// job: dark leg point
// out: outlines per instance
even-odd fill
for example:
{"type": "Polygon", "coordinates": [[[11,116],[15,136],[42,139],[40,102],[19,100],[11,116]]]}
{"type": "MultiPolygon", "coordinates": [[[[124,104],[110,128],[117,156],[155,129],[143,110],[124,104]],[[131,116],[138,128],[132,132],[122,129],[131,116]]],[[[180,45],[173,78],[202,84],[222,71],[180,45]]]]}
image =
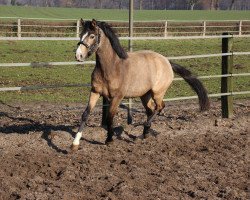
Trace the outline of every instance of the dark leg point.
{"type": "Polygon", "coordinates": [[[151,125],[147,123],[144,124],[143,135],[144,139],[148,137],[147,136],[149,132],[151,125]]]}
{"type": "Polygon", "coordinates": [[[105,141],[105,144],[108,145],[112,143],[113,142],[113,138],[111,137],[112,138],[108,137],[107,138],[105,141]]]}
{"type": "Polygon", "coordinates": [[[127,123],[128,125],[132,124],[132,120],[133,122],[132,117],[132,116],[133,115],[129,114],[127,119],[127,123]]]}
{"type": "Polygon", "coordinates": [[[114,134],[113,129],[111,132],[110,130],[107,134],[107,137],[105,143],[106,144],[108,145],[109,144],[113,142],[113,138],[112,138],[114,134]]]}

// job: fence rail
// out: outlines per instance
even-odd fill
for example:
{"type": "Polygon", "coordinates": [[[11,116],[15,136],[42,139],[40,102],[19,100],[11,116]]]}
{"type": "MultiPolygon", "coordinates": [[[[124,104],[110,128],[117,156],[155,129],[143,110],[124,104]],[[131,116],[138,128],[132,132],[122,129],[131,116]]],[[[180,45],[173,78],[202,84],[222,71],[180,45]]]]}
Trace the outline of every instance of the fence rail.
{"type": "MultiPolygon", "coordinates": [[[[154,21],[134,21],[134,35],[142,36],[142,35],[166,37],[180,35],[201,35],[201,36],[222,34],[224,32],[228,32],[232,33],[236,35],[247,35],[250,31],[250,20],[156,20],[154,21]]],[[[6,31],[1,31],[0,35],[5,36],[9,35],[21,37],[29,35],[35,36],[50,35],[54,35],[58,36],[62,35],[74,35],[79,36],[80,23],[79,19],[70,19],[36,18],[8,18],[0,17],[0,28],[6,31]]],[[[128,21],[124,20],[103,20],[112,24],[113,28],[115,28],[120,36],[129,36],[129,28],[128,21]]]]}
{"type": "MultiPolygon", "coordinates": [[[[86,61],[82,62],[41,62],[23,63],[0,63],[0,67],[37,67],[52,66],[56,66],[75,65],[88,65],[95,64],[95,61],[86,61]]],[[[250,55],[250,52],[232,52],[230,53],[224,53],[210,54],[196,55],[184,56],[166,57],[170,60],[174,60],[191,59],[201,58],[218,57],[224,56],[239,55],[250,55]]]]}
{"type": "MultiPolygon", "coordinates": [[[[160,40],[181,39],[194,39],[215,38],[222,38],[223,44],[223,48],[222,49],[229,45],[228,42],[225,43],[225,41],[230,41],[235,37],[250,37],[250,35],[239,35],[235,36],[231,35],[223,35],[219,36],[194,36],[182,37],[184,36],[178,37],[144,37],[123,37],[119,39],[129,40],[127,39],[136,40],[155,40],[162,39],[160,40]]],[[[230,49],[226,51],[224,50],[220,53],[215,54],[193,55],[172,57],[168,57],[169,61],[170,60],[191,59],[213,57],[221,57],[225,60],[231,60],[233,55],[234,56],[250,55],[250,52],[232,52],[230,49]]],[[[40,67],[52,65],[52,66],[61,65],[68,65],[91,64],[95,64],[95,61],[86,61],[82,63],[76,62],[50,62],[34,63],[36,62],[30,63],[0,63],[0,67],[40,67]]],[[[38,86],[11,87],[4,87],[0,88],[0,91],[6,92],[9,91],[16,91],[33,90],[54,88],[63,87],[89,87],[89,84],[68,84],[66,85],[60,85],[38,86]]],[[[214,78],[220,78],[223,80],[222,82],[230,83],[232,77],[246,76],[250,76],[250,73],[233,74],[230,70],[226,73],[218,75],[201,76],[197,78],[203,79],[214,78]]],[[[233,92],[230,85],[226,85],[225,92],[214,94],[210,94],[209,97],[228,97],[232,98],[233,95],[250,94],[250,91],[245,91],[233,92]]],[[[16,37],[15,38],[11,37],[0,37],[0,40],[76,40],[79,38],[32,38],[28,37],[24,38],[16,37]]],[[[197,98],[197,96],[191,96],[187,97],[180,97],[165,99],[165,101],[170,101],[192,99],[197,98]]],[[[233,67],[231,62],[225,62],[225,67],[229,69],[233,67]]],[[[184,80],[181,78],[176,78],[173,80],[177,81],[184,80]]],[[[227,114],[226,117],[230,117],[230,114],[227,114]]]]}
{"type": "MultiPolygon", "coordinates": [[[[119,37],[120,40],[167,40],[183,40],[202,39],[212,39],[231,38],[249,38],[250,36],[250,34],[246,35],[234,35],[224,36],[220,35],[208,36],[183,36],[165,37],[119,37]]],[[[77,37],[0,37],[0,42],[1,40],[4,41],[76,41],[80,39],[77,37]]]]}
{"type": "MultiPolygon", "coordinates": [[[[57,88],[70,87],[89,87],[92,85],[88,84],[65,84],[63,85],[51,85],[43,86],[39,85],[35,86],[29,86],[11,87],[2,87],[0,88],[0,92],[15,91],[23,91],[32,90],[49,89],[57,88]]],[[[231,77],[235,77],[250,76],[250,73],[240,73],[238,74],[231,74],[215,75],[203,76],[199,76],[196,78],[201,79],[210,79],[214,78],[231,77]]],[[[180,81],[185,80],[182,78],[174,78],[174,81],[180,81]]],[[[250,91],[244,91],[247,92],[250,94],[250,91]]],[[[177,97],[176,99],[178,99],[177,97]]]]}

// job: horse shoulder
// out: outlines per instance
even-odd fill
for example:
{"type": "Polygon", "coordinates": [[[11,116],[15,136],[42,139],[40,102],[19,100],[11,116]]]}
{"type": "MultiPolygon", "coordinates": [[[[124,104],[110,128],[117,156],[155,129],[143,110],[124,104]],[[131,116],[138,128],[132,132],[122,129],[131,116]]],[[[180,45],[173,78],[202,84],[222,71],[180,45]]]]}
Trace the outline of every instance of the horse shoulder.
{"type": "Polygon", "coordinates": [[[92,73],[91,78],[91,83],[92,89],[96,92],[101,94],[102,92],[104,83],[101,71],[96,66],[92,73]]]}

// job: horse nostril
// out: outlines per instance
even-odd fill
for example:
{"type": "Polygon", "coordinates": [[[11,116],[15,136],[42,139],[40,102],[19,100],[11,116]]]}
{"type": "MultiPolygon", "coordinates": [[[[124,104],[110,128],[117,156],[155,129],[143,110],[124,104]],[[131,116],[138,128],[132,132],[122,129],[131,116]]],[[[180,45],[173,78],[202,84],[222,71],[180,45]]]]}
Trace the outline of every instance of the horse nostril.
{"type": "Polygon", "coordinates": [[[83,58],[83,55],[81,53],[80,58],[83,58]]]}

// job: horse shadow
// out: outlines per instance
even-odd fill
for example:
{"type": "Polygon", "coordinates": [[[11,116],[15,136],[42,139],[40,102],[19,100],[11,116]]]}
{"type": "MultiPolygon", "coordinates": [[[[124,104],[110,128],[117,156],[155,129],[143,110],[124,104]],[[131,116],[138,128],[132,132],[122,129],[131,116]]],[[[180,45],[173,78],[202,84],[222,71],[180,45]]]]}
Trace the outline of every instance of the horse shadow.
{"type": "MultiPolygon", "coordinates": [[[[70,152],[66,151],[68,150],[62,149],[55,144],[53,142],[53,133],[57,131],[62,131],[66,132],[71,135],[72,138],[74,138],[76,133],[72,130],[78,126],[77,124],[69,125],[55,125],[47,123],[36,121],[27,117],[15,117],[5,112],[0,112],[0,117],[5,117],[17,122],[25,122],[27,123],[9,125],[0,127],[0,133],[10,134],[13,133],[24,134],[28,134],[31,132],[42,132],[41,138],[45,140],[47,143],[47,145],[59,153],[67,154],[70,152]]],[[[119,140],[124,141],[127,143],[133,143],[138,139],[142,139],[139,137],[131,134],[122,127],[124,126],[116,126],[118,127],[114,127],[114,136],[119,140]],[[127,138],[122,136],[122,134],[126,135],[128,137],[127,138]]],[[[92,140],[82,137],[82,140],[88,143],[96,145],[106,145],[103,143],[98,141],[92,140]]],[[[0,102],[2,104],[12,109],[19,110],[20,108],[6,104],[7,103],[0,102]]],[[[133,123],[134,128],[135,127],[143,125],[142,123],[133,123]]],[[[129,109],[124,105],[119,106],[123,109],[129,109]]],[[[131,110],[134,112],[142,112],[136,109],[131,110]]],[[[86,125],[90,127],[94,127],[96,126],[90,125],[86,125]]]]}
{"type": "Polygon", "coordinates": [[[52,133],[56,131],[64,131],[68,133],[73,137],[76,134],[71,130],[76,126],[66,125],[54,125],[46,123],[42,123],[29,118],[23,117],[14,117],[4,112],[0,112],[0,117],[6,117],[12,120],[20,122],[26,122],[28,123],[20,124],[16,124],[4,126],[0,127],[0,133],[10,134],[13,133],[24,134],[28,134],[31,132],[42,132],[41,138],[47,141],[48,146],[55,150],[59,153],[67,154],[68,152],[69,151],[60,148],[56,145],[54,144],[52,140],[53,138],[52,133]]]}
{"type": "MultiPolygon", "coordinates": [[[[54,125],[47,123],[42,123],[26,117],[14,117],[4,112],[0,112],[0,117],[3,117],[8,118],[14,121],[21,122],[25,122],[27,123],[9,125],[0,127],[0,133],[9,134],[13,133],[24,134],[28,134],[31,132],[42,132],[41,138],[45,140],[47,143],[47,145],[59,153],[66,154],[70,153],[69,152],[68,150],[60,148],[55,144],[53,142],[54,135],[53,133],[57,131],[62,131],[66,132],[70,134],[73,139],[76,133],[72,130],[78,125],[54,125]]],[[[120,127],[115,127],[114,132],[115,132],[114,137],[115,135],[118,140],[121,140],[129,143],[134,141],[132,141],[122,137],[122,133],[124,133],[125,132],[123,126],[118,126],[120,127]]],[[[82,141],[83,140],[88,143],[96,145],[106,145],[103,143],[98,141],[86,139],[87,138],[82,137],[82,141]]],[[[130,138],[134,139],[136,139],[131,136],[130,138]]]]}

